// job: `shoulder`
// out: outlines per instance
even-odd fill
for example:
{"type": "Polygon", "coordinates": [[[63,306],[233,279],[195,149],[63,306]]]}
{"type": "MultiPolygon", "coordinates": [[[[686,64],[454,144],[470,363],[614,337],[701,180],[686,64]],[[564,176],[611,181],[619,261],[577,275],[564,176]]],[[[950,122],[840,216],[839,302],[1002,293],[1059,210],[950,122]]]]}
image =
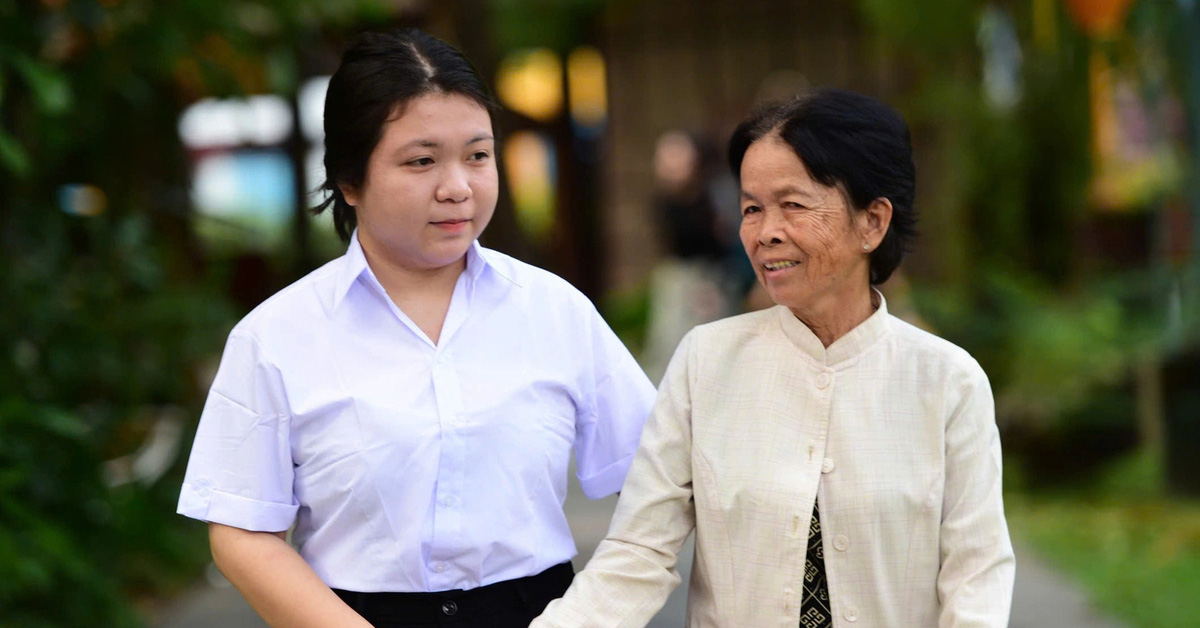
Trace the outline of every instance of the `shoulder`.
{"type": "Polygon", "coordinates": [[[296,334],[309,329],[327,319],[328,303],[322,298],[331,295],[342,257],[325,264],[266,299],[239,321],[232,330],[231,335],[250,338],[260,345],[270,345],[282,340],[295,338],[296,334]]]}
{"type": "Polygon", "coordinates": [[[566,280],[551,272],[495,250],[480,246],[480,253],[487,261],[490,271],[496,274],[498,279],[511,285],[513,289],[524,293],[528,299],[539,300],[542,304],[567,305],[586,310],[596,310],[590,299],[566,280]],[[548,302],[543,299],[554,299],[548,302]]]}
{"type": "Polygon", "coordinates": [[[765,309],[729,317],[698,326],[690,334],[694,336],[694,341],[702,345],[713,345],[718,346],[733,345],[768,334],[779,329],[776,307],[765,309]]]}
{"type": "Polygon", "coordinates": [[[749,355],[758,356],[764,348],[781,346],[782,333],[778,318],[779,314],[775,307],[733,316],[694,327],[680,343],[680,349],[687,351],[698,366],[706,369],[714,367],[720,370],[749,355]]]}
{"type": "Polygon", "coordinates": [[[968,385],[987,384],[987,376],[978,361],[965,350],[957,345],[894,316],[889,316],[889,323],[892,341],[896,348],[898,354],[906,356],[911,365],[930,373],[930,375],[942,381],[968,385]]]}

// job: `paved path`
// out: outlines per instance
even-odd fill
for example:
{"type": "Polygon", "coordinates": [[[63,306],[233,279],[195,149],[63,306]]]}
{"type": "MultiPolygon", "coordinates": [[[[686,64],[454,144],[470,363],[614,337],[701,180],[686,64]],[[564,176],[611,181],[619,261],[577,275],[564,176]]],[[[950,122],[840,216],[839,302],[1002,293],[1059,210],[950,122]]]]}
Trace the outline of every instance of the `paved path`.
{"type": "MultiPolygon", "coordinates": [[[[1090,606],[1080,591],[1023,549],[1018,547],[1018,570],[1010,628],[1123,628],[1123,624],[1097,614],[1090,606]]],[[[210,569],[209,585],[201,587],[166,610],[154,628],[266,628],[236,591],[214,569],[210,569]]],[[[577,570],[581,569],[604,535],[615,503],[615,497],[596,501],[586,500],[573,480],[571,493],[565,505],[580,553],[574,562],[577,570]]],[[[664,607],[648,628],[680,628],[684,623],[687,574],[690,570],[692,556],[690,540],[679,565],[685,581],[670,597],[664,607]]]]}
{"type": "Polygon", "coordinates": [[[1095,610],[1079,588],[1063,579],[1060,575],[1019,544],[1016,549],[1017,555],[1017,575],[1014,590],[1014,599],[1009,628],[1124,628],[1126,625],[1095,610]]]}

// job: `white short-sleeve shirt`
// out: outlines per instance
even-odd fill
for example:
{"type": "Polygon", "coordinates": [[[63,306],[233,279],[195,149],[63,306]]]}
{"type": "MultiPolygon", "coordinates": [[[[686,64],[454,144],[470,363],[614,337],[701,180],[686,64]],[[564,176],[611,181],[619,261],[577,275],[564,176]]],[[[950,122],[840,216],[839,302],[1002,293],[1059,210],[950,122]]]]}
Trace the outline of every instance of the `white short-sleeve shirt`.
{"type": "Polygon", "coordinates": [[[421,592],[471,588],[535,574],[572,558],[576,552],[562,508],[570,454],[575,451],[579,483],[592,499],[620,490],[656,393],[650,381],[586,297],[560,278],[475,243],[469,251],[436,346],[387,296],[353,237],[348,252],[262,303],[232,330],[200,421],[177,509],[186,516],[255,531],[283,531],[295,524],[292,539],[301,554],[328,586],[347,590],[421,592]]]}

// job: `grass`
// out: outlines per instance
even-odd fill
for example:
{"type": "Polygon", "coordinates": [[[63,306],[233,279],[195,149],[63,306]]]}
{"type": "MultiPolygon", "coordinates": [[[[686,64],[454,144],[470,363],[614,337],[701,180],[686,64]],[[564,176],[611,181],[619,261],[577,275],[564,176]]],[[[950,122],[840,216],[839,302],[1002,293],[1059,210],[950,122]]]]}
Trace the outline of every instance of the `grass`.
{"type": "Polygon", "coordinates": [[[1095,605],[1139,628],[1175,628],[1200,626],[1200,502],[1173,498],[1160,491],[1157,457],[1141,452],[1117,463],[1089,486],[1050,494],[1015,491],[1006,495],[1006,509],[1012,534],[1087,589],[1095,605]]]}

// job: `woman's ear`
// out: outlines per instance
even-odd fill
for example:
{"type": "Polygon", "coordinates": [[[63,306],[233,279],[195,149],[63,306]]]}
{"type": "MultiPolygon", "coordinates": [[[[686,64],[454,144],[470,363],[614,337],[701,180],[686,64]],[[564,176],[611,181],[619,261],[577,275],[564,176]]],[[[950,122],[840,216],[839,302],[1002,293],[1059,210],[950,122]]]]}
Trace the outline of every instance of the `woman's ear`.
{"type": "Polygon", "coordinates": [[[863,243],[868,246],[870,251],[876,249],[882,242],[887,233],[893,213],[893,207],[889,199],[885,197],[879,197],[871,202],[859,215],[860,234],[863,239],[863,243]]]}
{"type": "Polygon", "coordinates": [[[358,187],[352,185],[339,183],[338,187],[346,203],[351,206],[358,206],[358,187]]]}

